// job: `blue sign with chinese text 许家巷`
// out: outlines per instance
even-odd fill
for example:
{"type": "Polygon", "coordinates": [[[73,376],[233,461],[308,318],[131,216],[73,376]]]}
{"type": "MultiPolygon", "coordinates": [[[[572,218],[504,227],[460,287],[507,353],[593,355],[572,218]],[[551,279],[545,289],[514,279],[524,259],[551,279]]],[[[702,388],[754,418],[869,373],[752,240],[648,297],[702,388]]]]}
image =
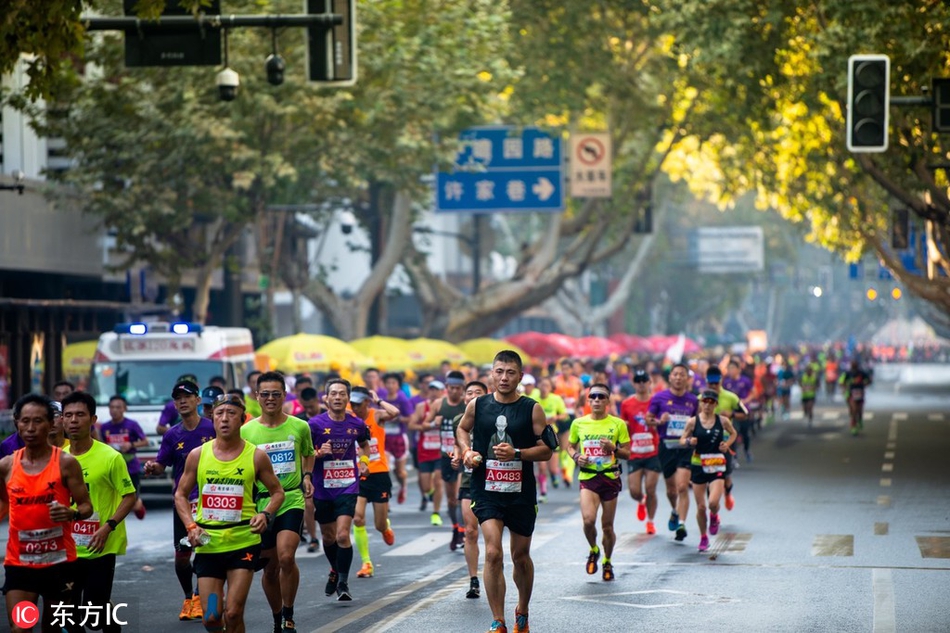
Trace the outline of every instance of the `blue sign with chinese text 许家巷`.
{"type": "Polygon", "coordinates": [[[438,172],[436,180],[436,212],[500,212],[561,211],[564,207],[564,179],[560,138],[535,128],[492,127],[467,129],[460,136],[461,150],[457,153],[452,172],[438,172]]]}

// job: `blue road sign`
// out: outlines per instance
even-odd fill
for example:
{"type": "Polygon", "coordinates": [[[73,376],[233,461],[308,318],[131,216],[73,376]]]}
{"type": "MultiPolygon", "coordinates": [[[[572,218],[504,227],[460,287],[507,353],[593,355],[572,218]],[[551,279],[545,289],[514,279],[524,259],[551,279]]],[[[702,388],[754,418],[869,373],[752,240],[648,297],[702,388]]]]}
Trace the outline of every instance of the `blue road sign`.
{"type": "Polygon", "coordinates": [[[564,209],[564,178],[560,139],[536,128],[470,128],[459,135],[462,146],[456,157],[453,171],[437,173],[436,212],[494,212],[559,211],[564,209]]]}

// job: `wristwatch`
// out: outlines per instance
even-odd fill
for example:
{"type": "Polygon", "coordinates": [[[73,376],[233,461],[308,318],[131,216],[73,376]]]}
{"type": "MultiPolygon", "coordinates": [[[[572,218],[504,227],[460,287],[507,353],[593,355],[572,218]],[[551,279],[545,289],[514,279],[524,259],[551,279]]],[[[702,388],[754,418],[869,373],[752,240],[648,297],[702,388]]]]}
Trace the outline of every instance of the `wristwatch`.
{"type": "Polygon", "coordinates": [[[107,525],[113,530],[117,529],[118,522],[113,519],[110,518],[110,519],[106,521],[107,525]]]}
{"type": "Polygon", "coordinates": [[[517,460],[521,460],[521,449],[515,449],[514,454],[514,459],[517,460]]]}

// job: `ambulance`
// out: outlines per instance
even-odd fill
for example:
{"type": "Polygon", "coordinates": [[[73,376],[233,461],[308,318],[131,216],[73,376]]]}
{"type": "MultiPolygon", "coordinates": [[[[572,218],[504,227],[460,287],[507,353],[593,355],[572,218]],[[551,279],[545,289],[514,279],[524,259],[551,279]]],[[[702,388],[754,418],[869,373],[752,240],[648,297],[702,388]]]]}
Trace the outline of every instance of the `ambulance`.
{"type": "MultiPolygon", "coordinates": [[[[109,421],[108,402],[113,395],[122,395],[128,403],[126,417],[139,423],[149,440],[149,446],[139,449],[138,456],[142,463],[156,456],[162,437],[156,434],[156,427],[162,411],[171,399],[171,391],[178,377],[187,374],[197,377],[199,388],[207,387],[212,377],[223,376],[229,388],[243,387],[247,373],[254,368],[254,349],[251,331],[245,328],[206,326],[194,323],[147,322],[118,324],[112,332],[101,333],[91,369],[89,391],[97,401],[97,415],[100,422],[109,421]]],[[[158,479],[142,478],[142,492],[171,491],[168,477],[158,479]]]]}

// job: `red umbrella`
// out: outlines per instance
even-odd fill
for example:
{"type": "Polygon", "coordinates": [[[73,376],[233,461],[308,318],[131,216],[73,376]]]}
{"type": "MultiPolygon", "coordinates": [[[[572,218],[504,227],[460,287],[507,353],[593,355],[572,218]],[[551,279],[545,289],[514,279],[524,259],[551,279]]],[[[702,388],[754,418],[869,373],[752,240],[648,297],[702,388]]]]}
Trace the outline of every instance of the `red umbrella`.
{"type": "Polygon", "coordinates": [[[537,332],[524,332],[505,337],[506,340],[516,345],[533,357],[544,359],[554,359],[565,356],[571,356],[574,352],[572,339],[559,335],[550,335],[537,332]]]}
{"type": "Polygon", "coordinates": [[[634,335],[625,333],[617,333],[610,336],[609,339],[622,347],[625,352],[639,354],[648,353],[652,353],[652,347],[649,341],[644,337],[634,335]]]}
{"type": "Polygon", "coordinates": [[[625,348],[619,344],[607,338],[594,336],[589,336],[576,339],[576,347],[578,355],[593,358],[606,358],[613,354],[619,355],[625,353],[625,348]]]}

